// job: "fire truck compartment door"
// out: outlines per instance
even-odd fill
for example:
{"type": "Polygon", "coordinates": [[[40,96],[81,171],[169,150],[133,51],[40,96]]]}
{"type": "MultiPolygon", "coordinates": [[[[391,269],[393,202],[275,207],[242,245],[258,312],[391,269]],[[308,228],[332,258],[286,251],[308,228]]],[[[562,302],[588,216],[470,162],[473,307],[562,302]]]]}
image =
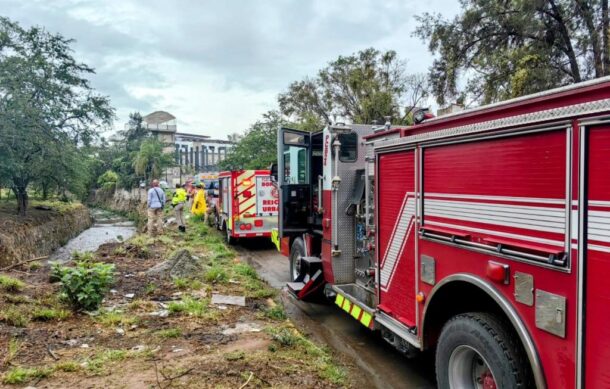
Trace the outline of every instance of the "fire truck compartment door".
{"type": "Polygon", "coordinates": [[[610,164],[610,127],[593,127],[587,130],[587,146],[588,151],[585,176],[586,188],[586,204],[582,204],[587,213],[586,222],[586,250],[584,254],[584,285],[585,299],[583,311],[584,319],[584,378],[585,388],[610,388],[610,374],[608,374],[608,364],[610,360],[610,295],[610,287],[608,283],[608,274],[610,274],[610,179],[608,171],[610,164]]]}
{"type": "Polygon", "coordinates": [[[377,158],[377,201],[376,210],[378,219],[377,224],[377,251],[379,271],[379,303],[378,308],[410,328],[416,324],[415,280],[416,263],[415,252],[415,195],[415,161],[413,149],[394,152],[379,154],[377,158]]]}
{"type": "Polygon", "coordinates": [[[279,209],[280,235],[284,236],[286,232],[297,233],[307,231],[308,221],[311,211],[311,136],[309,132],[285,128],[281,128],[278,132],[278,148],[281,152],[278,162],[278,182],[280,190],[281,205],[279,209]]]}

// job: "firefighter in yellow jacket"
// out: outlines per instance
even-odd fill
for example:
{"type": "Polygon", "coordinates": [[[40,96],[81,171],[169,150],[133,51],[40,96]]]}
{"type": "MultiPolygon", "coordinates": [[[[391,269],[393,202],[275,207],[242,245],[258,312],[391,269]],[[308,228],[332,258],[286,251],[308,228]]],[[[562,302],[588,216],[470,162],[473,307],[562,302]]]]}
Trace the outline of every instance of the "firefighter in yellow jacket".
{"type": "Polygon", "coordinates": [[[185,204],[187,200],[187,193],[185,189],[180,184],[176,184],[176,189],[173,195],[172,200],[172,205],[174,208],[176,220],[178,227],[179,231],[185,232],[186,227],[184,219],[184,210],[185,204]]]}
{"type": "Polygon", "coordinates": [[[204,222],[207,217],[207,211],[206,196],[204,188],[203,183],[199,183],[197,186],[197,191],[194,198],[191,210],[192,215],[203,216],[204,218],[204,222]]]}

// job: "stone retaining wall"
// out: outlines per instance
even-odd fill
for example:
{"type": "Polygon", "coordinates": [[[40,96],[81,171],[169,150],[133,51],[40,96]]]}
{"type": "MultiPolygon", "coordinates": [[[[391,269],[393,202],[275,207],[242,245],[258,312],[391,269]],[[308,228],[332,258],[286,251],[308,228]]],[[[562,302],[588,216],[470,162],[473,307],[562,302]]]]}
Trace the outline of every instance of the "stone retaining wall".
{"type": "Polygon", "coordinates": [[[84,230],[91,226],[92,220],[88,208],[79,204],[61,212],[54,210],[41,210],[29,209],[27,218],[7,217],[0,225],[0,268],[17,262],[48,255],[84,230]]]}

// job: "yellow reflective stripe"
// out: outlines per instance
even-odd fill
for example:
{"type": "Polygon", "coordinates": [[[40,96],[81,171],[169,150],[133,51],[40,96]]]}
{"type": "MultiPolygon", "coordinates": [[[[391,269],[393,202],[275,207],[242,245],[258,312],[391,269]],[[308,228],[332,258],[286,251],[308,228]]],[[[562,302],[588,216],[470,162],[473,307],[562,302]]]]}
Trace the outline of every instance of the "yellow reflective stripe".
{"type": "Polygon", "coordinates": [[[363,312],[363,313],[362,317],[360,321],[364,326],[369,327],[372,319],[372,315],[367,312],[363,312]]]}
{"type": "Polygon", "coordinates": [[[354,305],[351,312],[351,316],[358,320],[359,316],[362,311],[362,310],[359,306],[355,305],[354,305]]]}
{"type": "Polygon", "coordinates": [[[342,309],[348,313],[349,313],[351,308],[351,305],[349,300],[345,299],[343,305],[342,309]]]}
{"type": "Polygon", "coordinates": [[[337,305],[341,308],[344,301],[344,296],[339,294],[336,295],[335,304],[337,305]]]}

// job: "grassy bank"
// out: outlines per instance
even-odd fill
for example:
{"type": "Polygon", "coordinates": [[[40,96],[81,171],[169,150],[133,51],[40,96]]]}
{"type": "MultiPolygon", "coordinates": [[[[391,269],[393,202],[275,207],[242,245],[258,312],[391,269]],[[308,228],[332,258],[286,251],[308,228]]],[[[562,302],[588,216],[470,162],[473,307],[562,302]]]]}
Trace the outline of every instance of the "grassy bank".
{"type": "Polygon", "coordinates": [[[127,387],[144,384],[150,387],[228,387],[337,387],[350,386],[346,368],[335,360],[328,349],[315,343],[299,331],[286,316],[277,296],[277,292],[260,279],[253,268],[242,262],[236,252],[226,246],[218,233],[199,222],[190,221],[186,235],[169,230],[162,236],[154,238],[144,235],[138,235],[126,242],[101,246],[93,260],[115,264],[115,283],[97,312],[76,312],[61,298],[58,285],[49,283],[49,268],[39,266],[20,268],[19,272],[5,273],[0,280],[0,354],[5,356],[0,365],[2,383],[51,387],[83,386],[94,387],[127,387]],[[197,260],[200,270],[181,277],[164,277],[147,274],[148,270],[181,249],[187,249],[197,260]],[[213,294],[245,296],[245,306],[212,303],[213,294]]]}

